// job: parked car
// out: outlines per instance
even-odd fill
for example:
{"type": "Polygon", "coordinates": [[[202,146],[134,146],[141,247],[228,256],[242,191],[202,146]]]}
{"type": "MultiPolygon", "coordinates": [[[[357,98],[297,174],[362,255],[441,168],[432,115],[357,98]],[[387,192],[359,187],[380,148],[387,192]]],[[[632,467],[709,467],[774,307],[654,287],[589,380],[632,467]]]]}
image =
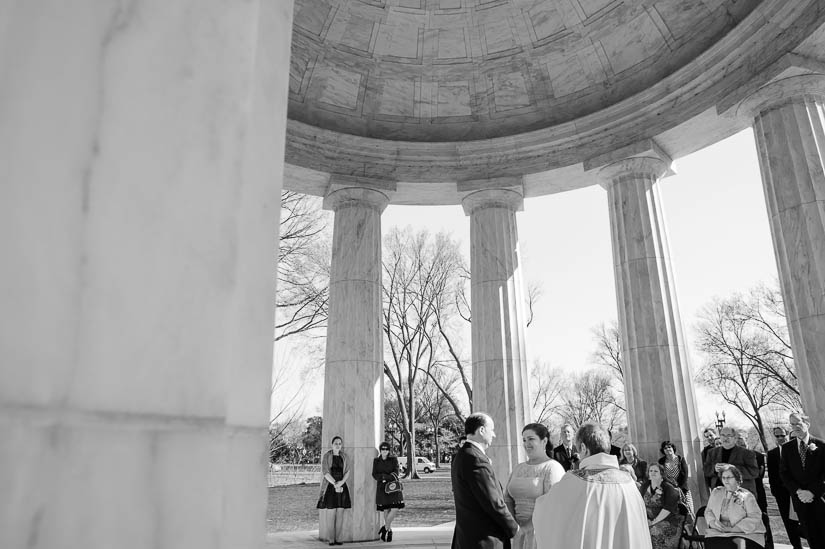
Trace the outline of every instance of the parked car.
{"type": "MultiPolygon", "coordinates": [[[[421,473],[422,472],[428,474],[432,472],[436,469],[436,465],[426,457],[416,456],[416,468],[417,472],[421,473]]],[[[402,473],[405,473],[407,469],[407,456],[402,456],[398,458],[399,464],[401,468],[402,473]]]]}

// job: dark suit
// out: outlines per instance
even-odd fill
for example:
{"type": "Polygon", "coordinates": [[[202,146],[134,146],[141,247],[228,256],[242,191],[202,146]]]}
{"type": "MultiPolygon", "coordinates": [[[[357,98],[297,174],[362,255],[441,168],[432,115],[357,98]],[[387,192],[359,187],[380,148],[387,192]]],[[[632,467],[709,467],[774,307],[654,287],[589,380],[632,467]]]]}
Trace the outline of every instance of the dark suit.
{"type": "Polygon", "coordinates": [[[715,477],[716,479],[714,486],[724,486],[715,471],[715,465],[719,463],[727,463],[736,466],[742,477],[741,487],[748,490],[756,497],[756,479],[759,474],[759,468],[755,452],[738,446],[734,446],[727,461],[723,461],[722,456],[724,448],[720,446],[709,450],[707,457],[703,465],[705,477],[715,477]]]}
{"type": "Polygon", "coordinates": [[[777,447],[767,452],[767,467],[770,490],[775,499],[790,542],[794,549],[801,549],[801,545],[797,521],[789,519],[790,505],[790,495],[788,491],[785,487],[779,475],[780,461],[780,448],[777,447]]]}
{"type": "Polygon", "coordinates": [[[782,446],[779,474],[784,485],[790,494],[792,502],[802,524],[806,528],[808,543],[812,549],[825,549],[825,504],[821,499],[825,491],[825,442],[811,436],[808,443],[816,446],[815,450],[806,450],[806,462],[804,468],[801,461],[799,450],[798,441],[793,439],[782,446]],[[812,491],[814,498],[814,502],[807,504],[800,502],[796,492],[800,489],[812,491]]]}
{"type": "Polygon", "coordinates": [[[562,465],[565,471],[569,471],[578,461],[578,459],[573,460],[573,455],[576,453],[571,444],[571,450],[569,453],[563,444],[558,446],[553,450],[552,457],[562,465]]]}
{"type": "Polygon", "coordinates": [[[509,549],[511,538],[518,532],[518,525],[505,504],[501,486],[496,477],[488,457],[478,448],[468,441],[458,452],[451,468],[452,485],[456,511],[456,522],[452,545],[452,549],[509,549]]]}

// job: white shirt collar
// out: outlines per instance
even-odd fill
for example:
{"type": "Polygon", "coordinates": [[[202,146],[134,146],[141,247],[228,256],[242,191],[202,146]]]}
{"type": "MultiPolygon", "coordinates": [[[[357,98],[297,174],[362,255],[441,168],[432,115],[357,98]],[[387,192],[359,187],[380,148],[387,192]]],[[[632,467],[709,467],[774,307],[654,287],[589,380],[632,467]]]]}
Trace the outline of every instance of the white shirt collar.
{"type": "Polygon", "coordinates": [[[483,446],[479,443],[475,441],[468,439],[465,441],[475,446],[486,456],[486,452],[483,446]]]}
{"type": "Polygon", "coordinates": [[[581,460],[579,464],[579,468],[603,468],[607,467],[618,468],[618,460],[616,456],[604,453],[597,453],[581,460]]]}
{"type": "MultiPolygon", "coordinates": [[[[809,443],[810,437],[810,432],[808,432],[803,439],[798,439],[796,440],[800,440],[806,445],[810,444],[809,443]]],[[[799,443],[800,442],[796,443],[799,444],[799,443]]]]}

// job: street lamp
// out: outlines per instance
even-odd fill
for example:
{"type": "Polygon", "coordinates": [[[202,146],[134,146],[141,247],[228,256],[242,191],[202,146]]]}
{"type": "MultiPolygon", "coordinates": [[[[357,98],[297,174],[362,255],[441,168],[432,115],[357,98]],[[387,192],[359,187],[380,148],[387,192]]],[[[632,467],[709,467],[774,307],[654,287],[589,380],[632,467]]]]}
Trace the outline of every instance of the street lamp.
{"type": "Polygon", "coordinates": [[[716,421],[717,433],[718,431],[719,433],[724,426],[726,421],[726,417],[724,409],[721,414],[721,417],[718,411],[717,410],[715,414],[716,416],[716,421]]]}

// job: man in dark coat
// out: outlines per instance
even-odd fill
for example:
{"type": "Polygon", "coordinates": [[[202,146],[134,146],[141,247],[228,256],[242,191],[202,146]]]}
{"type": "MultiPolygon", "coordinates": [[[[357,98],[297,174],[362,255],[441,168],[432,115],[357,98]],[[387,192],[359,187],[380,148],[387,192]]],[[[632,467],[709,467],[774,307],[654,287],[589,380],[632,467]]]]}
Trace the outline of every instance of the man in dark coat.
{"type": "Polygon", "coordinates": [[[576,466],[579,460],[579,455],[574,447],[573,439],[575,432],[571,424],[565,424],[561,430],[561,438],[560,443],[553,451],[551,456],[562,465],[565,471],[569,471],[576,466]]]}
{"type": "Polygon", "coordinates": [[[787,441],[787,432],[783,427],[778,426],[773,429],[773,434],[777,443],[776,447],[768,451],[767,456],[767,468],[770,490],[775,499],[790,542],[794,549],[801,549],[801,542],[798,530],[798,522],[789,518],[790,512],[791,498],[780,477],[779,471],[781,458],[782,447],[787,441]]]}
{"type": "Polygon", "coordinates": [[[810,435],[809,431],[810,423],[809,417],[803,413],[792,413],[789,417],[789,422],[796,438],[782,446],[780,466],[780,478],[791,496],[793,505],[801,524],[807,532],[807,540],[811,549],[825,549],[825,503],[822,499],[825,492],[825,442],[810,435]]]}
{"type": "Polygon", "coordinates": [[[703,465],[705,477],[716,477],[716,481],[711,488],[723,485],[717,474],[719,465],[726,463],[736,466],[742,477],[741,487],[748,490],[755,496],[756,492],[756,482],[759,472],[759,468],[755,453],[749,449],[736,446],[737,436],[737,430],[727,425],[720,430],[721,446],[711,449],[708,453],[703,465]]]}
{"type": "Polygon", "coordinates": [[[452,549],[509,549],[511,538],[517,533],[519,526],[509,511],[504,500],[502,489],[486,452],[495,436],[493,419],[484,413],[473,413],[465,420],[465,432],[468,440],[459,450],[451,467],[452,486],[456,511],[456,524],[452,544],[452,549]]]}

